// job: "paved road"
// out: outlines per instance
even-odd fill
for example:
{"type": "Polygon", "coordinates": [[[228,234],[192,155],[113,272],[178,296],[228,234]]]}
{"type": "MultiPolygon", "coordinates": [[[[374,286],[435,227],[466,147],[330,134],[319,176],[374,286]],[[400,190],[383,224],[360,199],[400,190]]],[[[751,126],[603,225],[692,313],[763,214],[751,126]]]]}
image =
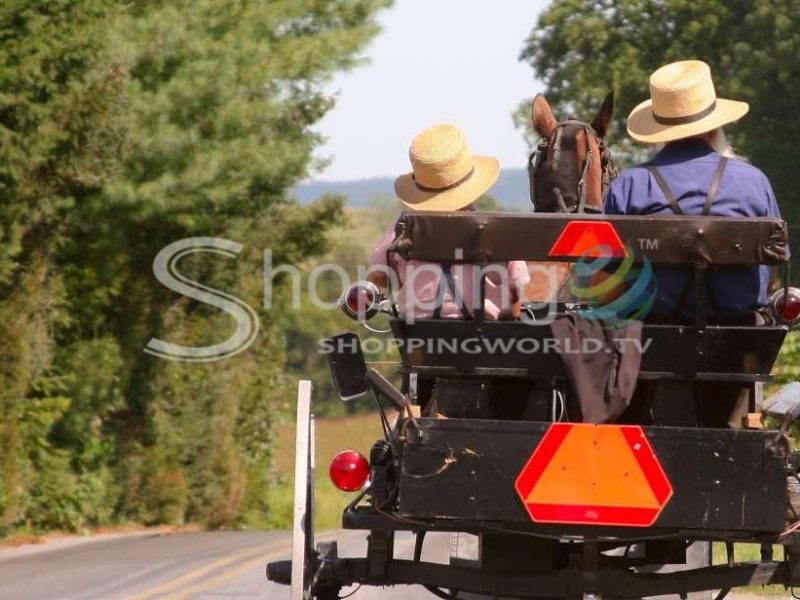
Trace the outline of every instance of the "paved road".
{"type": "MultiPolygon", "coordinates": [[[[288,588],[271,584],[264,576],[265,562],[289,557],[291,537],[285,532],[205,532],[187,534],[128,537],[68,547],[56,547],[52,550],[34,548],[0,552],[0,600],[145,600],[162,599],[289,600],[288,588]]],[[[384,589],[362,588],[353,596],[353,600],[428,600],[434,597],[419,587],[401,587],[384,589]]],[[[350,532],[336,534],[341,556],[365,556],[366,543],[363,533],[350,532]]],[[[426,542],[423,560],[447,563],[448,537],[433,533],[426,542]]],[[[410,535],[399,534],[396,543],[395,557],[411,559],[413,550],[413,540],[410,535]]],[[[729,598],[753,600],[758,596],[738,595],[729,598]]]]}
{"type": "MultiPolygon", "coordinates": [[[[99,599],[150,600],[157,598],[184,599],[250,599],[289,600],[288,588],[271,584],[263,575],[266,561],[287,557],[290,552],[290,536],[281,532],[205,532],[198,533],[125,538],[18,556],[6,554],[0,559],[0,600],[78,600],[99,599]]],[[[361,589],[352,600],[409,600],[429,598],[428,592],[403,587],[385,590],[361,589]]],[[[345,533],[338,535],[341,556],[364,556],[367,546],[363,534],[345,533]]],[[[447,556],[447,538],[432,538],[426,545],[425,559],[445,562],[447,556]]],[[[411,558],[413,542],[409,535],[398,539],[396,553],[398,557],[411,558]]]]}

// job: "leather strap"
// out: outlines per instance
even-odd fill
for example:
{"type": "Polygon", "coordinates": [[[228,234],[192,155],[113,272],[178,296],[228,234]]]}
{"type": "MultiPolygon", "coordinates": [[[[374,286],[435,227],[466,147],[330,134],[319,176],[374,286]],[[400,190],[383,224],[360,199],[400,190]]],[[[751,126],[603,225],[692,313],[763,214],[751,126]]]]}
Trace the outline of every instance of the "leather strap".
{"type": "Polygon", "coordinates": [[[534,183],[536,174],[542,155],[547,149],[547,141],[545,139],[539,143],[536,150],[531,153],[528,160],[528,170],[529,194],[531,202],[534,208],[534,212],[536,212],[536,205],[535,198],[536,196],[534,183]]]}
{"type": "Polygon", "coordinates": [[[671,190],[660,172],[655,165],[651,164],[647,166],[648,171],[652,174],[662,192],[669,203],[674,213],[678,215],[683,215],[685,214],[679,204],[677,199],[671,190]]]}
{"type": "MultiPolygon", "coordinates": [[[[702,215],[708,216],[718,193],[725,169],[729,159],[723,156],[720,160],[705,200],[702,215]]],[[[653,176],[674,212],[679,215],[685,214],[679,204],[677,199],[661,173],[655,165],[650,164],[646,167],[653,176]]],[[[702,289],[707,299],[716,311],[719,306],[711,285],[710,274],[707,269],[703,269],[703,273],[699,275],[695,269],[694,277],[697,290],[702,289]],[[698,277],[702,277],[703,281],[698,281],[698,277]]],[[[678,318],[687,300],[689,291],[693,283],[691,279],[686,282],[677,300],[674,316],[678,318]]],[[[695,298],[696,302],[700,302],[701,298],[695,298]]]]}
{"type": "Polygon", "coordinates": [[[437,295],[437,302],[433,314],[433,319],[440,319],[446,291],[449,290],[464,319],[470,320],[474,317],[467,308],[463,298],[456,284],[452,273],[450,264],[442,264],[442,279],[440,280],[437,295]]]}
{"type": "MultiPolygon", "coordinates": [[[[728,157],[722,156],[720,160],[706,198],[703,211],[703,216],[708,216],[718,193],[719,189],[726,166],[728,162],[728,157]]],[[[719,312],[719,304],[716,296],[713,290],[710,270],[705,269],[705,278],[704,285],[707,299],[715,311],[719,312]]]]}
{"type": "Polygon", "coordinates": [[[703,212],[703,216],[708,216],[718,193],[722,178],[728,161],[727,157],[723,156],[720,160],[705,201],[703,212]]]}
{"type": "Polygon", "coordinates": [[[587,191],[586,180],[592,161],[592,152],[588,140],[589,132],[587,129],[585,132],[587,144],[584,162],[584,167],[578,184],[579,200],[576,213],[584,213],[587,199],[587,191]]]}
{"type": "Polygon", "coordinates": [[[554,187],[553,192],[560,207],[562,213],[567,213],[567,214],[572,212],[566,204],[564,200],[561,192],[559,187],[554,187]]]}

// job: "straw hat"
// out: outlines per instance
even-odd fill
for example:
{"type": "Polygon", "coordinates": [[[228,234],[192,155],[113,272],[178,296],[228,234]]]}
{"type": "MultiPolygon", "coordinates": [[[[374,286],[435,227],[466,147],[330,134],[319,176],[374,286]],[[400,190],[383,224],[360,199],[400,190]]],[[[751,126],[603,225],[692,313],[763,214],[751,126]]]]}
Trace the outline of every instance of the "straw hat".
{"type": "Polygon", "coordinates": [[[459,210],[478,200],[497,180],[499,175],[499,163],[496,158],[472,156],[462,130],[452,125],[443,124],[427,128],[413,139],[409,151],[409,156],[413,171],[398,178],[395,183],[396,194],[407,207],[420,211],[454,211],[459,210]]]}
{"type": "Polygon", "coordinates": [[[669,142],[705,133],[742,118],[748,111],[750,106],[745,102],[717,98],[709,64],[698,60],[689,60],[672,63],[660,68],[650,76],[651,99],[639,104],[628,117],[627,130],[631,137],[640,142],[656,144],[669,142]]]}

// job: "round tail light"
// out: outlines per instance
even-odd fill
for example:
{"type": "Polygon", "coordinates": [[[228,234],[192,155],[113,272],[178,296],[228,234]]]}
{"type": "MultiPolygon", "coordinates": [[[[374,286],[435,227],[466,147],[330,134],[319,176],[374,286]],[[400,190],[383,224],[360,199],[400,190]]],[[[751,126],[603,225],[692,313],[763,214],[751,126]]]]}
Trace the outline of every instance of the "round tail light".
{"type": "Polygon", "coordinates": [[[340,302],[343,311],[350,317],[357,320],[362,321],[369,319],[379,312],[379,304],[381,297],[380,290],[373,284],[369,282],[357,282],[347,288],[344,293],[340,302]]]}
{"type": "Polygon", "coordinates": [[[780,289],[773,294],[770,300],[770,305],[774,314],[780,321],[790,324],[794,324],[800,321],[800,290],[793,287],[786,289],[780,289]]]}
{"type": "Polygon", "coordinates": [[[331,462],[330,467],[330,478],[334,485],[340,490],[350,492],[361,490],[368,481],[370,474],[370,466],[368,461],[364,456],[357,452],[352,450],[347,450],[337,454],[331,462]]]}

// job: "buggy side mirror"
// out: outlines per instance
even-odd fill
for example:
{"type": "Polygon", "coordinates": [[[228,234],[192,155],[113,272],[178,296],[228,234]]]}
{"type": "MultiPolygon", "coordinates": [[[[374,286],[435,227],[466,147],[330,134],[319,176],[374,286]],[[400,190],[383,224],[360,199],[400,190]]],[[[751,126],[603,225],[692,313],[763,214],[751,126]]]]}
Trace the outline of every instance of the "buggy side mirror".
{"type": "Polygon", "coordinates": [[[359,338],[355,333],[349,332],[328,338],[324,342],[324,347],[328,355],[328,361],[335,389],[341,401],[347,402],[362,398],[369,390],[369,385],[367,379],[367,369],[359,338]]]}

